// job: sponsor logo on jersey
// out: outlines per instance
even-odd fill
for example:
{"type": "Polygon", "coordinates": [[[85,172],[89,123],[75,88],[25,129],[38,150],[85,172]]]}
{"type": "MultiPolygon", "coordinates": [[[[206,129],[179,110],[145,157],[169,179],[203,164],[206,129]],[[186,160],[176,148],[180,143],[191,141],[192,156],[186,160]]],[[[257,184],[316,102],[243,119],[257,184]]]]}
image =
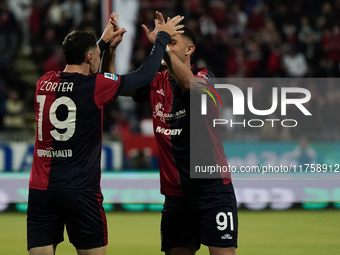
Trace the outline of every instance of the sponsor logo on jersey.
{"type": "Polygon", "coordinates": [[[210,77],[207,73],[199,71],[196,75],[197,76],[198,76],[205,79],[205,80],[209,82],[210,81],[210,77]]]}
{"type": "Polygon", "coordinates": [[[156,93],[158,93],[164,96],[165,96],[165,94],[163,89],[159,89],[161,90],[156,90],[156,93]]]}
{"type": "Polygon", "coordinates": [[[178,112],[172,113],[164,113],[164,109],[163,104],[159,102],[155,105],[155,109],[153,112],[153,116],[154,118],[159,117],[161,122],[164,123],[167,121],[171,121],[172,120],[181,118],[186,116],[186,111],[185,109],[177,111],[178,112]]]}
{"type": "Polygon", "coordinates": [[[231,240],[232,238],[232,236],[231,235],[227,233],[227,234],[224,235],[220,238],[223,239],[227,239],[231,240]]]}
{"type": "Polygon", "coordinates": [[[182,129],[169,129],[163,128],[159,126],[157,126],[156,131],[158,133],[166,135],[180,135],[182,131],[182,129]]]}
{"type": "Polygon", "coordinates": [[[71,149],[59,150],[49,150],[37,149],[37,155],[40,157],[54,158],[63,157],[72,157],[72,151],[71,149]]]}
{"type": "Polygon", "coordinates": [[[104,77],[110,79],[115,80],[113,81],[118,81],[118,76],[115,74],[108,73],[104,73],[104,77]]]}
{"type": "Polygon", "coordinates": [[[164,114],[163,112],[164,110],[162,103],[161,104],[160,102],[156,104],[155,109],[153,112],[153,116],[154,118],[159,117],[161,122],[165,123],[164,114]]]}

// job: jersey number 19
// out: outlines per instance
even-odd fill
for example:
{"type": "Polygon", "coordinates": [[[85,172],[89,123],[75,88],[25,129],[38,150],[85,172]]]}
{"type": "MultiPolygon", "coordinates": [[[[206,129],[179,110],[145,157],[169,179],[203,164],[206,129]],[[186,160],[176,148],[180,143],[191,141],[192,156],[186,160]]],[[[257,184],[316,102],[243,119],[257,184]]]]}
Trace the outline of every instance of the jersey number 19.
{"type": "MultiPolygon", "coordinates": [[[[49,110],[49,116],[50,123],[56,128],[50,132],[51,136],[58,141],[66,141],[70,139],[74,135],[75,131],[76,121],[76,106],[73,100],[68,97],[64,96],[55,100],[52,104],[49,110]],[[58,119],[56,114],[57,108],[62,105],[64,105],[67,107],[68,115],[66,119],[62,121],[58,119]],[[66,129],[66,132],[61,133],[56,129],[66,129]]],[[[44,116],[43,117],[45,103],[46,99],[46,95],[37,95],[37,103],[39,104],[38,129],[38,139],[43,142],[43,133],[42,128],[44,116]]]]}

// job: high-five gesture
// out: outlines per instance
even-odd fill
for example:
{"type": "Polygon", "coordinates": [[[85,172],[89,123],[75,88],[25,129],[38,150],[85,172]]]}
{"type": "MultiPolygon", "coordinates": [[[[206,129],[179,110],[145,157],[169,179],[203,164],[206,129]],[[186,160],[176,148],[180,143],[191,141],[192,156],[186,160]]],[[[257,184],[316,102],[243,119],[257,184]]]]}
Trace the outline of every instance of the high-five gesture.
{"type": "Polygon", "coordinates": [[[114,33],[113,34],[113,38],[111,42],[110,43],[110,47],[112,48],[116,48],[122,40],[123,38],[124,33],[125,33],[128,31],[124,28],[120,28],[117,22],[117,19],[119,15],[118,13],[116,15],[112,15],[112,13],[110,17],[110,21],[112,20],[113,29],[114,33]]]}
{"type": "Polygon", "coordinates": [[[171,38],[172,38],[177,35],[183,33],[182,29],[181,31],[180,29],[184,27],[184,25],[177,25],[185,18],[182,16],[178,15],[171,19],[169,17],[167,23],[165,23],[162,13],[156,11],[156,17],[158,17],[154,20],[155,22],[155,27],[153,31],[151,32],[144,23],[142,27],[147,37],[151,43],[154,43],[156,39],[156,36],[159,31],[164,31],[170,34],[171,38]]]}
{"type": "Polygon", "coordinates": [[[121,41],[122,41],[123,35],[126,31],[125,28],[120,28],[117,23],[117,19],[119,15],[118,12],[116,15],[115,12],[111,13],[109,22],[108,23],[102,34],[101,39],[110,44],[110,46],[116,48],[121,41]]]}

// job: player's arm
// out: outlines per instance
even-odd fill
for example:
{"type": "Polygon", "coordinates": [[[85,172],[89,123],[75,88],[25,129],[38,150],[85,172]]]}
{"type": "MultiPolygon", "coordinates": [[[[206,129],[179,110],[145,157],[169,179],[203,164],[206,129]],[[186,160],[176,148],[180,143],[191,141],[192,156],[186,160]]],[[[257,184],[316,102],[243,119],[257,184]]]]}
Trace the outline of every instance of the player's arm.
{"type": "Polygon", "coordinates": [[[106,72],[116,74],[115,63],[116,48],[119,45],[123,38],[124,33],[127,32],[125,28],[120,28],[117,23],[117,19],[119,15],[118,12],[115,16],[113,12],[113,14],[111,14],[110,21],[106,29],[110,30],[111,31],[107,33],[112,37],[110,40],[109,47],[108,47],[104,50],[103,55],[101,59],[101,67],[100,72],[106,72]]]}
{"type": "Polygon", "coordinates": [[[194,75],[188,67],[169,49],[164,56],[164,60],[166,63],[170,72],[176,81],[182,89],[186,92],[196,92],[203,93],[205,92],[199,88],[206,88],[207,81],[204,79],[199,77],[195,77],[194,75]]]}
{"type": "Polygon", "coordinates": [[[137,70],[135,71],[121,76],[121,85],[118,92],[119,95],[124,95],[129,92],[136,90],[151,83],[160,67],[164,52],[168,43],[171,38],[184,32],[180,30],[183,26],[177,24],[182,21],[184,17],[178,15],[165,24],[159,26],[158,32],[155,39],[154,45],[149,55],[137,70]]]}

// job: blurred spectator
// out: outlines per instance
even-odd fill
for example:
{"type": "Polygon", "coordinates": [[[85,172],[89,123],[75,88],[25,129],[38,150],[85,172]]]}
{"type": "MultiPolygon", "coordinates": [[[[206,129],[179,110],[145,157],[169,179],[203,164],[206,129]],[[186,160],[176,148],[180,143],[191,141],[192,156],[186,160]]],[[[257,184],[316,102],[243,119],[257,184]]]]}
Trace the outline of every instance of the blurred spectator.
{"type": "Polygon", "coordinates": [[[302,45],[302,52],[306,58],[307,63],[315,67],[317,66],[319,61],[322,56],[321,46],[319,42],[317,41],[316,36],[314,33],[310,33],[306,35],[306,39],[304,43],[302,45]]]}
{"type": "Polygon", "coordinates": [[[13,13],[16,19],[20,25],[20,28],[22,32],[23,37],[22,40],[22,52],[28,55],[31,51],[30,44],[30,37],[29,22],[29,17],[31,12],[32,4],[33,0],[14,0],[16,1],[11,0],[13,1],[8,1],[9,7],[13,13]]]}
{"type": "Polygon", "coordinates": [[[295,46],[290,46],[290,47],[287,54],[284,54],[283,59],[283,64],[285,71],[286,75],[289,77],[303,77],[307,72],[308,66],[305,57],[302,53],[298,52],[295,46]]]}
{"type": "Polygon", "coordinates": [[[60,71],[64,70],[66,64],[64,56],[61,48],[60,47],[56,47],[54,51],[53,55],[49,56],[43,66],[43,73],[46,73],[50,71],[60,71]]]}
{"type": "Polygon", "coordinates": [[[240,8],[240,4],[237,2],[233,4],[231,8],[231,11],[228,17],[229,21],[229,33],[233,36],[240,36],[244,34],[248,20],[248,18],[246,14],[240,8]]]}
{"type": "Polygon", "coordinates": [[[304,16],[301,18],[300,30],[298,34],[298,38],[301,43],[306,43],[309,35],[314,33],[314,32],[309,22],[309,21],[308,17],[304,16]]]}
{"type": "Polygon", "coordinates": [[[25,126],[25,122],[23,113],[25,108],[24,102],[20,97],[18,91],[14,90],[10,90],[8,93],[8,98],[5,102],[4,126],[5,130],[10,131],[15,131],[22,130],[25,126]]]}
{"type": "Polygon", "coordinates": [[[31,12],[29,16],[29,22],[30,38],[30,42],[31,46],[37,43],[41,35],[43,30],[43,26],[46,18],[46,12],[44,2],[43,0],[35,0],[32,7],[31,12]]]}
{"type": "Polygon", "coordinates": [[[326,1],[322,3],[321,11],[321,15],[320,16],[324,18],[327,26],[332,26],[335,22],[336,15],[333,10],[333,8],[330,2],[327,1],[326,3],[326,1]]]}
{"type": "Polygon", "coordinates": [[[52,28],[48,28],[45,32],[43,37],[34,47],[32,52],[32,56],[34,61],[38,66],[40,70],[40,73],[43,74],[43,67],[45,62],[55,51],[59,46],[58,41],[57,43],[56,31],[52,28]]]}
{"type": "Polygon", "coordinates": [[[309,139],[306,137],[301,137],[303,138],[299,139],[297,148],[294,149],[293,153],[297,160],[298,164],[299,165],[300,165],[304,168],[311,164],[315,164],[316,162],[317,152],[316,154],[315,150],[311,147],[309,139]]]}
{"type": "Polygon", "coordinates": [[[270,51],[268,59],[266,65],[266,72],[269,77],[276,77],[280,76],[281,70],[281,50],[280,48],[276,46],[272,46],[270,49],[270,51]]]}
{"type": "Polygon", "coordinates": [[[47,14],[47,19],[50,25],[54,26],[58,26],[63,21],[64,17],[63,9],[59,0],[51,0],[51,1],[47,14]]]}
{"type": "Polygon", "coordinates": [[[334,65],[338,64],[340,61],[340,37],[339,28],[336,24],[331,28],[333,29],[326,28],[323,33],[321,40],[322,47],[325,54],[326,59],[330,60],[333,64],[334,65]]]}
{"type": "Polygon", "coordinates": [[[96,10],[94,9],[87,9],[89,10],[85,11],[81,21],[78,27],[79,30],[90,31],[94,31],[97,33],[95,34],[100,34],[100,25],[96,20],[96,10]]]}
{"type": "Polygon", "coordinates": [[[20,29],[13,13],[9,10],[8,5],[6,1],[2,0],[0,3],[0,74],[6,76],[12,67],[14,61],[17,55],[19,50],[21,34],[20,33],[20,29]]]}
{"type": "Polygon", "coordinates": [[[264,27],[265,23],[265,18],[263,14],[263,8],[259,6],[255,7],[254,8],[251,15],[249,17],[248,24],[248,28],[254,32],[256,32],[260,30],[260,29],[264,27]]]}
{"type": "Polygon", "coordinates": [[[212,17],[214,21],[214,24],[216,24],[217,29],[220,30],[224,29],[226,27],[227,23],[228,14],[230,13],[228,10],[228,6],[226,1],[218,0],[214,1],[211,1],[209,2],[210,6],[210,13],[214,14],[213,15],[212,17]]]}
{"type": "Polygon", "coordinates": [[[82,19],[83,13],[83,6],[80,0],[65,0],[64,1],[61,6],[63,13],[64,16],[68,25],[73,28],[77,28],[80,23],[82,19]]]}
{"type": "Polygon", "coordinates": [[[133,169],[131,170],[138,169],[150,169],[152,168],[151,155],[148,149],[138,150],[135,149],[130,151],[129,160],[129,169],[133,169]]]}
{"type": "Polygon", "coordinates": [[[205,10],[203,14],[199,19],[200,31],[203,36],[214,35],[217,33],[217,27],[211,15],[206,11],[205,10]]]}

